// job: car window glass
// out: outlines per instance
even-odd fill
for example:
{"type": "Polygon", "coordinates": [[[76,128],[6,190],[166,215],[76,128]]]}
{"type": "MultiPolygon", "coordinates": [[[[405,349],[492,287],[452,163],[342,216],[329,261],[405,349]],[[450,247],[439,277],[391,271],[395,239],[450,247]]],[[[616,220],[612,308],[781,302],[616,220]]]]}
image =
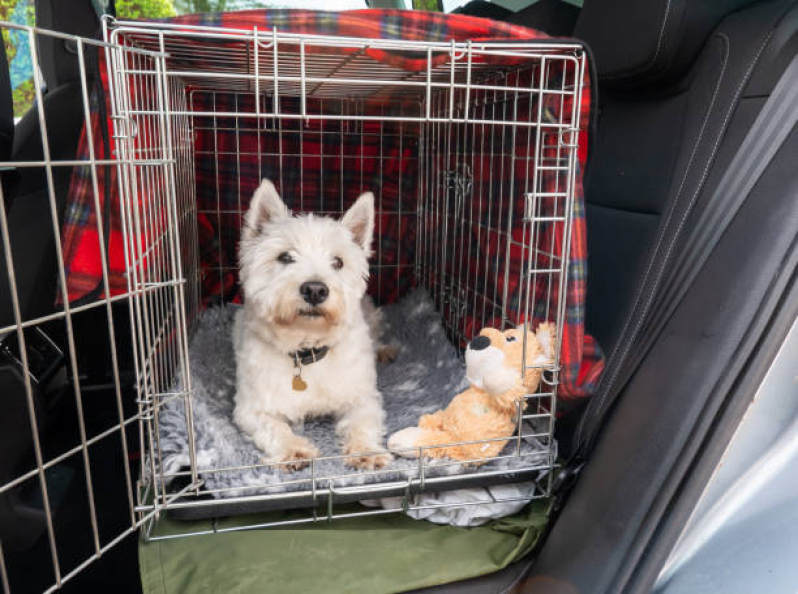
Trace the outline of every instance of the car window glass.
{"type": "MultiPolygon", "coordinates": [[[[30,46],[27,31],[21,30],[3,29],[3,40],[8,61],[13,100],[15,121],[19,120],[33,105],[34,92],[33,71],[32,67],[30,46]]],[[[22,25],[35,26],[34,0],[0,0],[0,20],[22,25]]]]}

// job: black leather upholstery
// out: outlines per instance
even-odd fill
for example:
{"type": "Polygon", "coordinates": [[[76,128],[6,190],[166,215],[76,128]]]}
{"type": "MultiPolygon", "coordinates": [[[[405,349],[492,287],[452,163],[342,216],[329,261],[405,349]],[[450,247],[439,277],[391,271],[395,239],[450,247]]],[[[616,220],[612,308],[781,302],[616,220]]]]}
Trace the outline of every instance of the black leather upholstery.
{"type": "MultiPolygon", "coordinates": [[[[91,0],[35,0],[37,26],[45,29],[66,32],[76,35],[91,38],[99,32],[99,21],[91,0]]],[[[79,82],[79,70],[76,49],[71,42],[57,38],[44,36],[39,39],[38,49],[42,74],[48,87],[53,88],[72,82],[79,82]]]]}
{"type": "Polygon", "coordinates": [[[684,0],[648,0],[644,1],[614,0],[591,1],[587,0],[574,30],[574,36],[587,42],[592,47],[600,77],[605,84],[625,88],[667,84],[681,78],[692,66],[710,34],[724,17],[757,0],[718,0],[706,1],[684,0]]]}
{"type": "MultiPolygon", "coordinates": [[[[553,594],[624,592],[634,566],[643,555],[719,412],[734,393],[747,356],[763,332],[784,331],[765,326],[776,307],[785,307],[773,292],[792,275],[798,232],[798,179],[795,174],[798,134],[794,131],[760,179],[703,266],[686,294],[646,352],[635,329],[646,325],[645,305],[661,287],[657,282],[670,252],[683,250],[682,239],[703,209],[786,64],[798,48],[798,3],[794,0],[759,2],[726,16],[720,23],[710,24],[702,12],[698,24],[682,23],[680,31],[708,32],[691,64],[682,60],[694,42],[684,39],[686,49],[671,54],[670,66],[642,70],[611,47],[614,24],[600,38],[596,33],[612,12],[620,21],[639,14],[637,3],[614,0],[593,0],[582,15],[576,31],[590,32],[599,70],[601,110],[594,159],[586,185],[589,249],[588,330],[598,337],[611,357],[603,383],[612,377],[624,351],[635,353],[636,363],[613,384],[602,383],[599,394],[616,401],[602,425],[588,408],[586,431],[598,430],[598,440],[576,485],[528,577],[523,592],[553,594]],[[612,75],[626,71],[622,83],[612,75]]],[[[639,31],[656,31],[655,23],[635,23],[639,31]]],[[[689,21],[692,11],[678,13],[689,21]]],[[[686,10],[678,2],[670,10],[686,10]]]]}
{"type": "Polygon", "coordinates": [[[13,140],[14,126],[14,120],[12,94],[10,75],[5,48],[5,44],[0,50],[0,160],[6,160],[10,157],[13,140]]]}
{"type": "MultiPolygon", "coordinates": [[[[798,11],[795,0],[719,2],[587,0],[575,32],[591,45],[600,77],[598,126],[586,190],[589,252],[587,328],[610,354],[632,334],[626,323],[644,322],[633,315],[657,287],[651,280],[664,260],[664,248],[682,226],[690,228],[785,66],[798,47],[798,11]],[[663,27],[665,8],[671,13],[663,27]]],[[[628,381],[611,388],[617,400],[583,472],[537,559],[530,560],[528,573],[513,591],[538,594],[596,594],[625,591],[631,569],[641,556],[697,450],[735,377],[730,372],[748,330],[792,251],[798,229],[798,185],[793,166],[798,149],[798,134],[794,133],[755,188],[674,315],[628,381]]],[[[508,571],[481,585],[484,592],[506,592],[508,571]]],[[[560,447],[568,453],[570,442],[560,433],[560,447]]],[[[574,420],[558,421],[558,432],[574,420]]]]}
{"type": "MultiPolygon", "coordinates": [[[[10,241],[19,314],[24,322],[54,311],[58,276],[55,229],[60,229],[73,167],[55,164],[52,168],[52,186],[48,182],[45,167],[20,167],[15,173],[2,173],[10,241]],[[56,208],[51,204],[51,189],[56,208]]],[[[14,127],[9,78],[4,52],[0,66],[0,161],[42,162],[45,158],[39,108],[43,111],[50,159],[55,162],[74,159],[83,123],[83,105],[76,55],[63,41],[42,35],[38,37],[39,61],[45,84],[41,105],[35,104],[14,127]]],[[[0,465],[0,484],[20,474],[30,462],[32,444],[25,384],[22,369],[12,358],[2,357],[0,361],[0,391],[7,414],[0,418],[0,449],[3,453],[0,465]]],[[[13,490],[0,498],[0,535],[10,551],[27,549],[34,543],[46,526],[42,510],[25,502],[24,489],[13,490]]],[[[98,25],[90,0],[37,0],[37,26],[70,33],[94,35],[98,25]]],[[[66,378],[62,362],[54,350],[46,353],[47,362],[56,370],[55,375],[35,375],[31,388],[39,431],[44,435],[53,419],[66,378]]],[[[0,244],[0,327],[13,326],[15,319],[4,249],[0,244]]],[[[25,331],[29,356],[35,349],[31,345],[37,331],[47,332],[49,339],[61,344],[63,323],[43,324],[25,331]]],[[[10,348],[17,348],[16,332],[2,337],[10,348]]]]}
{"type": "Polygon", "coordinates": [[[493,3],[482,0],[473,0],[451,12],[512,23],[541,31],[553,36],[571,36],[580,10],[578,7],[563,0],[540,0],[516,12],[512,11],[493,3]]]}
{"type": "MultiPolygon", "coordinates": [[[[17,289],[23,320],[46,314],[53,310],[58,282],[56,252],[56,238],[53,227],[46,172],[43,167],[25,167],[19,169],[17,187],[8,199],[12,249],[15,266],[17,289]]],[[[42,101],[50,158],[54,161],[70,160],[75,158],[83,122],[83,104],[77,57],[61,40],[43,35],[38,37],[39,57],[46,88],[42,101]]],[[[100,25],[90,0],[36,0],[37,24],[41,27],[73,34],[93,36],[100,25]]],[[[44,155],[38,106],[34,105],[17,124],[9,154],[16,161],[44,161],[44,155]]],[[[73,168],[57,164],[52,169],[57,225],[61,225],[73,168]]],[[[12,311],[4,263],[0,263],[0,327],[12,323],[12,311]]],[[[89,66],[94,52],[89,47],[86,51],[87,65],[87,81],[91,84],[93,70],[89,66]]]]}
{"type": "MultiPolygon", "coordinates": [[[[17,184],[9,200],[8,218],[19,302],[23,320],[46,314],[53,310],[58,282],[54,234],[46,172],[43,167],[19,167],[17,184]]],[[[48,132],[50,155],[53,160],[74,159],[82,125],[82,107],[80,91],[74,84],[67,84],[47,94],[43,103],[48,132]]],[[[21,161],[41,161],[43,157],[38,111],[34,108],[18,123],[15,137],[13,159],[21,161]]],[[[72,171],[72,167],[54,166],[53,171],[53,188],[56,207],[56,217],[60,224],[67,198],[72,171]]],[[[12,323],[13,315],[4,261],[0,266],[0,327],[12,323]]]]}
{"type": "Polygon", "coordinates": [[[540,0],[502,20],[516,24],[537,29],[553,36],[571,36],[580,11],[579,8],[562,0],[540,0]]]}
{"type": "MultiPolygon", "coordinates": [[[[12,151],[14,134],[14,123],[13,102],[10,75],[4,43],[0,51],[0,161],[5,161],[10,159],[12,151]]],[[[16,173],[11,171],[0,172],[0,180],[2,180],[4,200],[7,207],[10,203],[14,188],[16,173]]]]}
{"type": "MultiPolygon", "coordinates": [[[[600,85],[600,112],[593,159],[586,184],[589,266],[587,312],[587,327],[608,353],[613,351],[623,324],[623,316],[638,297],[636,281],[644,271],[650,249],[654,249],[658,231],[670,209],[678,202],[684,205],[701,185],[706,168],[711,164],[713,145],[706,142],[722,132],[724,116],[734,102],[740,80],[751,63],[737,57],[727,38],[717,34],[705,43],[700,57],[686,74],[673,84],[654,88],[620,89],[602,79],[600,85]]],[[[585,22],[589,14],[581,16],[577,31],[596,26],[585,22]]],[[[604,69],[600,55],[596,53],[595,59],[600,72],[604,69]]],[[[596,12],[605,2],[588,3],[596,12]]],[[[591,47],[599,46],[606,41],[592,39],[591,47]]]]}
{"type": "Polygon", "coordinates": [[[453,10],[452,13],[478,17],[483,18],[488,18],[496,20],[505,20],[514,13],[510,10],[486,0],[471,0],[471,1],[453,10]]]}

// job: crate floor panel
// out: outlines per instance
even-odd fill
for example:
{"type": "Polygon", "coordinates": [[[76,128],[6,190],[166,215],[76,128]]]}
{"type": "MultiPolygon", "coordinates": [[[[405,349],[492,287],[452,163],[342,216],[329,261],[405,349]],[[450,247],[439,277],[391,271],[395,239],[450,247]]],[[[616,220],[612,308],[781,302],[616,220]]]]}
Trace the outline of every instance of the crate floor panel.
{"type": "MultiPolygon", "coordinates": [[[[235,363],[231,337],[232,321],[237,305],[209,308],[200,314],[189,344],[193,394],[192,399],[198,469],[207,489],[217,497],[236,497],[306,490],[311,489],[311,469],[289,472],[274,467],[240,468],[260,464],[264,454],[232,422],[235,388],[235,363]],[[223,468],[237,468],[223,472],[213,470],[223,468]]],[[[400,347],[396,362],[378,365],[378,385],[383,396],[388,434],[416,423],[420,416],[446,406],[455,395],[467,386],[463,363],[447,338],[439,315],[425,289],[416,289],[396,303],[384,307],[385,342],[400,347]]],[[[375,475],[349,468],[341,459],[316,461],[317,487],[324,488],[331,484],[336,487],[396,481],[418,476],[419,461],[397,457],[382,473],[375,475]]],[[[182,399],[172,399],[161,408],[159,416],[160,445],[166,474],[188,467],[188,446],[185,408],[182,399]]],[[[522,444],[520,457],[510,456],[492,461],[478,468],[455,464],[448,460],[428,461],[424,477],[520,469],[540,464],[547,456],[533,440],[522,444]]],[[[334,433],[334,418],[310,419],[294,430],[310,439],[326,455],[341,455],[340,444],[334,433]]],[[[504,454],[515,453],[515,442],[505,447],[504,454]]]]}

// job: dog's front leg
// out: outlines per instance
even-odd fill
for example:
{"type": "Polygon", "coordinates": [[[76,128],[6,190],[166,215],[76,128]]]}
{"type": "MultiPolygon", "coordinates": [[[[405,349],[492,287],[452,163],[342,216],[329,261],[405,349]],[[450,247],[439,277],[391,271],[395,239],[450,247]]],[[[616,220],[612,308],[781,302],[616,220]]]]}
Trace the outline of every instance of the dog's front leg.
{"type": "Polygon", "coordinates": [[[342,440],[344,454],[354,454],[345,461],[348,465],[367,470],[375,470],[386,466],[393,458],[389,453],[385,452],[381,444],[384,434],[384,413],[377,398],[369,398],[365,402],[361,401],[341,416],[336,427],[336,432],[342,440]]]}
{"type": "Polygon", "coordinates": [[[284,420],[276,416],[261,412],[235,415],[235,421],[240,428],[250,435],[257,447],[267,455],[261,460],[266,463],[285,463],[279,466],[290,470],[297,470],[309,465],[310,459],[320,454],[317,448],[308,440],[303,437],[294,434],[289,424],[284,420]]]}

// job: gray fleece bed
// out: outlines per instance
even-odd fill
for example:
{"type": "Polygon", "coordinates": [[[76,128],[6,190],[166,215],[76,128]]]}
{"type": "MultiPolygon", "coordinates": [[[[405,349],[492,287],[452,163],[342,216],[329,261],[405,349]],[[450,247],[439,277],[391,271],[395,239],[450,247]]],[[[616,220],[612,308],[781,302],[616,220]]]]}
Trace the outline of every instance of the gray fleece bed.
{"type": "MultiPolygon", "coordinates": [[[[213,497],[224,498],[310,490],[310,467],[292,473],[269,467],[248,468],[221,472],[207,472],[212,469],[240,467],[259,464],[263,455],[247,436],[238,430],[232,419],[235,388],[235,362],[231,339],[232,321],[237,305],[208,308],[200,314],[189,343],[193,395],[192,399],[198,471],[208,490],[227,489],[213,497]],[[286,485],[276,485],[284,481],[293,481],[286,485]]],[[[417,423],[420,416],[446,406],[452,397],[467,386],[463,363],[447,338],[439,315],[426,291],[417,288],[395,304],[384,307],[384,342],[399,347],[396,362],[378,365],[378,385],[383,396],[388,434],[417,423]]],[[[319,479],[341,475],[346,477],[317,481],[317,488],[336,487],[402,480],[418,477],[418,461],[396,457],[382,474],[373,475],[345,466],[342,459],[317,461],[316,474],[319,479]]],[[[181,399],[174,399],[162,406],[159,413],[160,446],[165,473],[187,469],[189,457],[185,408],[181,399]]],[[[430,461],[424,477],[526,468],[540,464],[545,458],[538,444],[531,440],[522,445],[522,456],[498,459],[477,468],[457,465],[448,460],[430,461]]],[[[308,420],[294,431],[305,435],[326,455],[341,455],[332,418],[308,420]]],[[[505,455],[515,447],[514,442],[505,449],[505,455]]]]}

